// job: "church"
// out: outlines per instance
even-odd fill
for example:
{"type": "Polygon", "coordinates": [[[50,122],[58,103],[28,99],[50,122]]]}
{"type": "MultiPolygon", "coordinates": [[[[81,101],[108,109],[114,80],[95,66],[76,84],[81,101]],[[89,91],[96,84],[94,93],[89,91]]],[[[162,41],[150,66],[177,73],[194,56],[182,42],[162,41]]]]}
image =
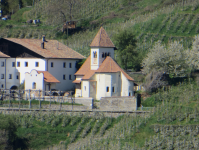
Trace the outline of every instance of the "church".
{"type": "Polygon", "coordinates": [[[93,40],[90,46],[91,47],[90,51],[90,55],[86,60],[82,66],[81,65],[80,69],[75,73],[76,79],[72,82],[75,83],[75,97],[81,97],[86,98],[91,97],[94,99],[99,100],[103,97],[110,97],[129,96],[133,96],[134,92],[133,93],[134,85],[134,79],[129,76],[114,60],[114,50],[116,50],[116,47],[114,45],[106,32],[102,26],[100,29],[93,40]]]}

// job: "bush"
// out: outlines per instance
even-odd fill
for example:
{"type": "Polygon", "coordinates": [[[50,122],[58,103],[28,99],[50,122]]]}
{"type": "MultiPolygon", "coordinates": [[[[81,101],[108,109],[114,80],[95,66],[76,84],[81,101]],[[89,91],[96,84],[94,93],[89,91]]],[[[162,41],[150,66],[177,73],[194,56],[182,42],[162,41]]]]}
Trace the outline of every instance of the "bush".
{"type": "Polygon", "coordinates": [[[142,104],[141,102],[142,106],[147,107],[152,107],[157,106],[155,105],[159,102],[155,99],[155,95],[152,95],[152,96],[148,98],[145,100],[142,99],[142,104]]]}

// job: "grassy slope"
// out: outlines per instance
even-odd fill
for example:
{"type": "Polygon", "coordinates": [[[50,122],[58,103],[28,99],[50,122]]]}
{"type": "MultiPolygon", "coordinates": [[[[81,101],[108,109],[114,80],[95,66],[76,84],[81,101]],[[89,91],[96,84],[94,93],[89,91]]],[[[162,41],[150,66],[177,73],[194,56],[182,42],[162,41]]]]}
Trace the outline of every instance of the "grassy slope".
{"type": "Polygon", "coordinates": [[[68,44],[72,48],[84,55],[89,56],[89,46],[92,40],[99,29],[99,25],[103,24],[110,37],[111,37],[119,31],[126,28],[133,30],[138,40],[138,49],[143,52],[148,50],[152,46],[155,41],[160,40],[166,43],[171,40],[179,40],[184,39],[184,47],[190,47],[193,36],[199,33],[199,29],[198,24],[199,24],[197,15],[199,11],[198,2],[194,1],[188,1],[183,8],[180,0],[171,1],[169,0],[164,1],[160,0],[143,0],[139,1],[135,0],[128,2],[128,0],[108,0],[92,2],[93,1],[88,0],[85,7],[77,11],[80,14],[77,19],[83,19],[78,22],[79,26],[85,25],[87,29],[78,32],[70,36],[68,40],[66,40],[67,37],[60,32],[61,24],[53,24],[53,20],[50,25],[46,23],[47,14],[45,14],[47,9],[42,6],[48,7],[47,3],[51,3],[44,0],[37,6],[33,8],[24,8],[12,16],[13,20],[7,21],[0,21],[0,29],[1,31],[0,36],[3,37],[30,38],[40,38],[44,33],[47,37],[47,39],[58,39],[65,44],[68,44]],[[28,25],[24,25],[22,22],[35,17],[36,14],[37,18],[41,18],[42,23],[40,26],[28,25]],[[13,25],[13,28],[9,29],[6,25],[13,25]],[[88,22],[85,24],[86,17],[89,18],[88,22]],[[111,7],[112,3],[109,2],[114,2],[114,7],[111,7]],[[94,5],[98,5],[97,9],[91,9],[97,7],[94,5]],[[97,17],[92,17],[95,13],[97,17]]]}
{"type": "MultiPolygon", "coordinates": [[[[46,113],[41,112],[21,113],[13,115],[9,114],[5,115],[2,111],[0,117],[2,119],[6,117],[8,118],[12,118],[13,122],[15,122],[16,126],[16,132],[15,132],[17,139],[21,139],[21,143],[18,144],[18,148],[27,147],[33,149],[40,149],[50,147],[59,144],[61,140],[65,144],[61,146],[66,146],[70,143],[77,141],[79,139],[84,138],[91,134],[94,135],[99,133],[102,137],[107,129],[114,127],[113,125],[120,121],[121,117],[117,118],[118,119],[104,117],[104,114],[97,114],[90,118],[87,114],[82,115],[81,113],[77,114],[69,113],[71,114],[65,114],[48,112],[46,113]],[[102,129],[105,124],[108,120],[108,125],[106,128],[102,129]],[[93,128],[97,128],[94,133],[93,128]]],[[[0,121],[0,129],[4,129],[4,123],[0,121]]]]}
{"type": "Polygon", "coordinates": [[[134,117],[126,115],[121,119],[121,121],[112,128],[108,136],[103,138],[99,140],[92,137],[85,142],[80,144],[77,148],[94,149],[101,149],[102,147],[105,149],[141,149],[188,149],[193,148],[198,149],[197,143],[199,136],[199,117],[198,113],[199,111],[198,94],[199,89],[198,84],[192,83],[188,83],[174,87],[173,87],[167,91],[161,91],[154,95],[155,99],[157,102],[156,107],[152,113],[148,114],[144,114],[140,116],[134,116],[134,117]]]}

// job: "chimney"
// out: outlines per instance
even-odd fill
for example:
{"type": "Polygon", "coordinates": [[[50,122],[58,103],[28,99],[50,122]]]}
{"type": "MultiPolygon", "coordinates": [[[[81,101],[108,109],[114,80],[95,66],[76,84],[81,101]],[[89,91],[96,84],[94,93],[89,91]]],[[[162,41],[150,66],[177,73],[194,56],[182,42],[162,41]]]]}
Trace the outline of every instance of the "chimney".
{"type": "Polygon", "coordinates": [[[45,47],[44,42],[41,43],[41,48],[44,49],[45,47]]]}
{"type": "Polygon", "coordinates": [[[57,40],[57,48],[59,51],[59,42],[57,40]]]}
{"type": "Polygon", "coordinates": [[[45,40],[45,35],[43,35],[42,37],[42,41],[44,44],[45,40]]]}

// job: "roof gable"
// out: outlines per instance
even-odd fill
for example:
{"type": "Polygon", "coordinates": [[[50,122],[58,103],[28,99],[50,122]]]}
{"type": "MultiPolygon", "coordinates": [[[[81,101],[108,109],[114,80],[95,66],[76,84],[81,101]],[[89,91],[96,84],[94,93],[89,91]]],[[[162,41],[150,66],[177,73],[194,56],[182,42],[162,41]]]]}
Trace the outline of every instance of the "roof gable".
{"type": "Polygon", "coordinates": [[[90,67],[90,56],[89,56],[81,67],[75,74],[76,75],[83,75],[82,81],[83,80],[88,80],[96,73],[107,73],[122,72],[127,79],[133,81],[135,80],[129,76],[124,70],[120,68],[118,64],[109,56],[106,57],[106,58],[97,70],[91,70],[90,67]]]}
{"type": "Polygon", "coordinates": [[[90,46],[91,47],[111,47],[115,48],[115,47],[111,40],[106,32],[102,26],[100,29],[93,40],[90,46]]]}
{"type": "Polygon", "coordinates": [[[85,75],[89,70],[90,72],[90,56],[89,56],[80,68],[75,74],[76,75],[85,75]]]}
{"type": "Polygon", "coordinates": [[[132,78],[121,68],[120,67],[110,56],[107,56],[106,58],[95,73],[109,73],[118,72],[122,72],[127,79],[133,81],[135,80],[132,78]]]}

